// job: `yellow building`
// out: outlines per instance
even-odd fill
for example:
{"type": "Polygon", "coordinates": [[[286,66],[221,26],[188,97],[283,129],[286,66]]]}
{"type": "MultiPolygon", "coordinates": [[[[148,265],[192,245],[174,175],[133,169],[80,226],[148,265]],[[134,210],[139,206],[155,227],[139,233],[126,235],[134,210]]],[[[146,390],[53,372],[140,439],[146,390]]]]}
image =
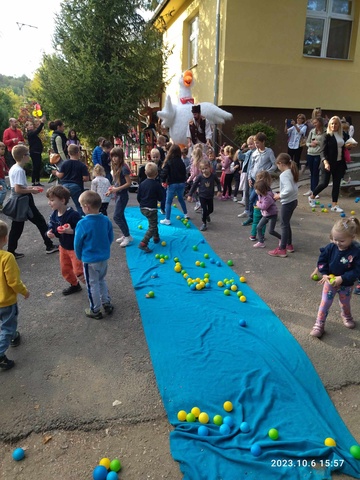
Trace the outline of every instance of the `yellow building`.
{"type": "Polygon", "coordinates": [[[359,0],[164,0],[154,14],[153,21],[157,27],[163,29],[163,42],[173,49],[164,72],[164,80],[169,82],[166,91],[175,101],[178,90],[178,80],[182,70],[191,69],[197,82],[192,91],[195,102],[210,101],[233,113],[234,120],[224,125],[223,132],[232,139],[234,124],[268,119],[279,131],[276,151],[286,148],[286,137],[283,132],[285,118],[296,118],[297,113],[303,113],[309,118],[314,107],[321,107],[326,115],[351,116],[356,129],[360,127],[360,91],[358,87],[360,75],[359,0]]]}

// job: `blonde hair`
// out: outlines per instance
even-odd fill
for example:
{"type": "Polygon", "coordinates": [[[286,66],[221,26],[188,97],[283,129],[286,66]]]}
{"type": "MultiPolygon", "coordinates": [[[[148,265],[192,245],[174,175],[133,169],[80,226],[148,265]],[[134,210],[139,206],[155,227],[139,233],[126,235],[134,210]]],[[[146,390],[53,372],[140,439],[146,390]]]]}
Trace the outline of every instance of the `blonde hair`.
{"type": "Polygon", "coordinates": [[[341,137],[343,134],[343,130],[341,121],[339,117],[338,116],[334,116],[332,117],[331,117],[328,123],[327,130],[327,134],[333,135],[334,131],[333,133],[330,128],[330,124],[334,121],[338,122],[339,128],[337,132],[341,137]]]}
{"type": "Polygon", "coordinates": [[[359,238],[360,236],[360,223],[358,219],[354,217],[351,217],[347,218],[342,218],[336,221],[331,231],[330,237],[332,240],[332,232],[335,231],[342,234],[355,238],[355,237],[359,238]]]}
{"type": "Polygon", "coordinates": [[[105,176],[105,170],[103,166],[97,163],[93,169],[93,175],[96,176],[105,176]]]}
{"type": "Polygon", "coordinates": [[[159,161],[160,161],[161,157],[161,156],[160,152],[158,148],[153,148],[150,152],[150,157],[152,157],[152,155],[156,153],[157,156],[159,161]]]}
{"type": "Polygon", "coordinates": [[[158,169],[157,165],[153,162],[148,162],[145,166],[145,170],[146,176],[152,179],[157,177],[158,173],[158,169]]]}
{"type": "Polygon", "coordinates": [[[202,148],[196,147],[198,148],[193,148],[193,150],[191,156],[193,160],[193,165],[197,167],[199,166],[203,158],[203,153],[202,148]]]}
{"type": "Polygon", "coordinates": [[[12,154],[15,160],[18,161],[23,160],[21,159],[25,156],[24,155],[29,153],[29,150],[27,146],[18,144],[19,145],[14,146],[12,150],[12,154]]]}
{"type": "Polygon", "coordinates": [[[228,145],[226,147],[225,145],[224,151],[225,155],[230,156],[228,157],[233,157],[235,152],[234,148],[232,146],[228,145]]]}
{"type": "Polygon", "coordinates": [[[0,148],[6,148],[6,145],[2,142],[0,142],[0,148]]]}
{"type": "Polygon", "coordinates": [[[299,179],[299,173],[297,165],[291,158],[287,153],[280,153],[276,159],[276,164],[282,164],[290,168],[294,179],[294,182],[297,183],[299,179]]]}
{"type": "Polygon", "coordinates": [[[99,194],[91,190],[86,190],[80,195],[79,200],[80,204],[86,205],[95,210],[99,210],[102,204],[102,200],[99,194]]]}
{"type": "Polygon", "coordinates": [[[0,220],[0,239],[4,239],[7,236],[8,232],[8,227],[6,223],[4,221],[0,220]]]}

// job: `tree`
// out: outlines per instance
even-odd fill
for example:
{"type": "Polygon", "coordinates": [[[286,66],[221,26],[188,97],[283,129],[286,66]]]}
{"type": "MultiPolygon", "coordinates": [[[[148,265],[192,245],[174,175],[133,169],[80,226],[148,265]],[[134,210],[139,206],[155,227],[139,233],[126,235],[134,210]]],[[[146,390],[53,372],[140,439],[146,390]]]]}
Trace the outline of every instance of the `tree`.
{"type": "Polygon", "coordinates": [[[162,87],[162,65],[167,50],[163,50],[161,35],[151,24],[147,23],[137,11],[141,1],[115,0],[63,0],[61,13],[57,16],[54,43],[57,50],[55,54],[44,56],[43,61],[38,73],[42,91],[40,100],[53,117],[59,117],[84,134],[92,137],[117,135],[126,131],[129,125],[135,125],[138,121],[137,110],[147,103],[147,99],[155,95],[159,98],[162,87]]]}
{"type": "Polygon", "coordinates": [[[13,117],[17,117],[21,104],[22,99],[14,93],[12,89],[8,87],[9,88],[0,88],[0,128],[1,140],[2,138],[2,134],[5,129],[9,127],[9,118],[13,117]]]}

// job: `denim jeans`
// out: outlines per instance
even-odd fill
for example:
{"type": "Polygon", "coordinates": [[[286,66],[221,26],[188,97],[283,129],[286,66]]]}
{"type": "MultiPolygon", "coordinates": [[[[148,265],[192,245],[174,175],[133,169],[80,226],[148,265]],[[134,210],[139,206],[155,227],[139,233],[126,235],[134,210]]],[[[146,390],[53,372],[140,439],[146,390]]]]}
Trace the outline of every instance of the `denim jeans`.
{"type": "Polygon", "coordinates": [[[315,189],[319,183],[320,171],[319,169],[320,165],[320,155],[307,155],[307,164],[309,168],[311,176],[310,179],[310,189],[313,193],[315,189]]]}
{"type": "Polygon", "coordinates": [[[177,195],[180,204],[185,215],[187,214],[187,208],[183,197],[183,193],[185,188],[185,183],[173,183],[175,184],[170,184],[167,189],[166,200],[165,210],[166,214],[166,220],[170,220],[171,209],[173,198],[177,195]]]}
{"type": "Polygon", "coordinates": [[[129,199],[128,192],[116,195],[114,217],[113,216],[114,221],[121,231],[124,236],[127,237],[130,235],[129,228],[125,216],[124,212],[129,199]]]}
{"type": "Polygon", "coordinates": [[[6,183],[4,179],[0,179],[0,186],[4,187],[0,191],[0,205],[3,205],[6,195],[7,191],[7,187],[6,183]]]}
{"type": "Polygon", "coordinates": [[[107,272],[107,260],[100,262],[88,263],[84,263],[84,274],[86,282],[88,295],[90,306],[91,311],[98,312],[103,304],[110,303],[110,298],[107,284],[105,279],[107,272]]]}
{"type": "Polygon", "coordinates": [[[249,188],[249,218],[253,219],[254,207],[256,205],[258,198],[258,196],[255,191],[254,186],[255,181],[253,181],[253,186],[249,188]]]}
{"type": "Polygon", "coordinates": [[[84,214],[82,210],[79,202],[79,198],[81,194],[84,190],[81,186],[75,183],[62,183],[62,186],[66,188],[70,191],[71,197],[75,205],[76,209],[80,215],[80,216],[84,216],[84,214]]]}
{"type": "Polygon", "coordinates": [[[0,356],[3,356],[10,345],[11,341],[15,336],[17,327],[18,307],[17,303],[6,307],[0,307],[0,356]]]}

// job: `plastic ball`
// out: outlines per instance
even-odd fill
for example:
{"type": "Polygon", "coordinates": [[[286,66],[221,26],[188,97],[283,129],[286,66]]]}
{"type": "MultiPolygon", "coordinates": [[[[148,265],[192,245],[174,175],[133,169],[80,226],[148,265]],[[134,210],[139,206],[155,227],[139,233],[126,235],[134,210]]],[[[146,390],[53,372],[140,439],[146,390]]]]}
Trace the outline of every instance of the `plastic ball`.
{"type": "Polygon", "coordinates": [[[315,212],[316,210],[317,209],[313,207],[312,210],[312,212],[315,212]]]}
{"type": "Polygon", "coordinates": [[[325,446],[334,447],[336,446],[336,442],[333,438],[329,437],[325,439],[324,444],[325,446]]]}
{"type": "Polygon", "coordinates": [[[240,319],[239,321],[239,325],[242,327],[246,327],[247,324],[245,319],[240,319]]]}
{"type": "Polygon", "coordinates": [[[167,260],[169,259],[169,255],[164,255],[164,259],[167,260]]]}
{"type": "Polygon", "coordinates": [[[96,480],[106,480],[106,479],[108,472],[107,468],[105,466],[99,465],[95,467],[93,471],[93,479],[96,480]]]}
{"type": "Polygon", "coordinates": [[[191,228],[191,226],[188,222],[186,225],[186,228],[191,228]]]}
{"type": "Polygon", "coordinates": [[[221,262],[220,261],[216,261],[216,265],[220,267],[221,266],[221,262]]]}
{"type": "Polygon", "coordinates": [[[190,414],[189,412],[186,416],[186,421],[192,423],[196,421],[196,418],[194,414],[190,412],[190,414]]]}
{"type": "Polygon", "coordinates": [[[193,283],[190,285],[190,289],[193,290],[197,289],[196,288],[196,284],[194,283],[193,283]]]}
{"type": "Polygon", "coordinates": [[[110,468],[110,464],[111,462],[109,458],[104,457],[104,458],[101,459],[99,463],[100,466],[104,466],[107,470],[110,468]]]}
{"type": "Polygon", "coordinates": [[[314,274],[312,277],[312,278],[314,281],[318,281],[320,279],[319,276],[320,275],[314,274]]]}
{"type": "Polygon", "coordinates": [[[175,208],[178,206],[174,203],[173,206],[175,208]]]}
{"type": "Polygon", "coordinates": [[[213,422],[214,424],[219,426],[222,425],[223,421],[223,419],[221,415],[215,415],[213,418],[213,422]]]}
{"type": "Polygon", "coordinates": [[[225,284],[221,281],[218,281],[217,284],[219,287],[223,287],[224,285],[225,284]]]}
{"type": "Polygon", "coordinates": [[[315,203],[316,205],[320,205],[320,201],[316,201],[315,203]]]}
{"type": "Polygon", "coordinates": [[[240,430],[244,433],[248,433],[250,430],[250,425],[246,422],[242,422],[240,425],[240,430]]]}
{"type": "Polygon", "coordinates": [[[339,215],[343,218],[346,217],[346,214],[344,212],[339,215]]]}
{"type": "Polygon", "coordinates": [[[328,205],[328,208],[331,208],[332,206],[332,204],[330,202],[328,205]]]}
{"type": "Polygon", "coordinates": [[[195,263],[196,266],[200,266],[200,262],[201,263],[198,259],[195,263]]]}
{"type": "Polygon", "coordinates": [[[121,468],[121,464],[119,460],[117,459],[113,459],[110,464],[110,470],[116,472],[118,472],[121,468]]]}
{"type": "Polygon", "coordinates": [[[183,410],[180,410],[177,415],[178,420],[183,422],[184,421],[186,420],[187,412],[183,410]]]}
{"type": "Polygon", "coordinates": [[[177,220],[180,220],[181,218],[178,214],[176,217],[177,220]]]}
{"type": "Polygon", "coordinates": [[[160,258],[160,254],[156,253],[158,254],[155,254],[155,258],[158,259],[160,258]]]}
{"type": "Polygon", "coordinates": [[[234,421],[233,421],[232,417],[228,416],[225,416],[223,419],[223,423],[229,426],[230,427],[232,427],[234,425],[234,421]]]}
{"type": "Polygon", "coordinates": [[[166,246],[166,241],[162,241],[161,244],[162,246],[166,246]]]}
{"type": "Polygon", "coordinates": [[[230,291],[229,289],[225,289],[224,291],[224,295],[229,296],[231,292],[230,291]]]}
{"type": "Polygon", "coordinates": [[[201,425],[198,429],[198,435],[203,436],[208,436],[209,432],[209,431],[208,427],[207,427],[203,425],[201,425]]]}
{"type": "Polygon", "coordinates": [[[227,424],[222,424],[219,429],[220,433],[220,434],[224,435],[228,435],[230,432],[230,426],[227,424]]]}
{"type": "Polygon", "coordinates": [[[244,303],[244,301],[245,303],[247,299],[246,298],[243,294],[240,298],[239,296],[239,300],[244,303]]]}
{"type": "Polygon", "coordinates": [[[239,279],[240,282],[242,283],[246,283],[246,278],[243,276],[242,275],[239,279]]]}
{"type": "Polygon", "coordinates": [[[227,265],[229,266],[233,266],[234,265],[233,260],[232,261],[231,259],[227,261],[227,265]]]}
{"type": "Polygon", "coordinates": [[[255,444],[251,446],[250,450],[253,456],[257,457],[261,455],[262,451],[260,446],[257,444],[255,444]]]}
{"type": "Polygon", "coordinates": [[[351,215],[355,215],[356,213],[353,209],[350,213],[351,215]]]}
{"type": "Polygon", "coordinates": [[[228,412],[231,412],[233,409],[233,405],[231,401],[225,401],[223,405],[224,410],[228,412]]]}
{"type": "Polygon", "coordinates": [[[12,456],[12,458],[16,461],[21,461],[25,456],[25,451],[21,448],[17,448],[13,451],[12,456]]]}
{"type": "Polygon", "coordinates": [[[204,275],[204,279],[205,278],[209,279],[210,278],[210,274],[209,273],[205,273],[204,275]]]}
{"type": "Polygon", "coordinates": [[[174,259],[173,259],[175,263],[178,263],[179,262],[179,258],[178,257],[174,257],[174,259]]]}
{"type": "Polygon", "coordinates": [[[358,197],[356,197],[355,202],[356,203],[358,203],[360,200],[360,198],[358,197]]]}
{"type": "Polygon", "coordinates": [[[114,471],[110,471],[107,475],[106,480],[118,480],[118,474],[114,471]]]}
{"type": "Polygon", "coordinates": [[[180,265],[176,265],[174,268],[174,271],[178,273],[182,272],[181,271],[181,266],[180,265]]]}
{"type": "Polygon", "coordinates": [[[200,262],[200,267],[204,268],[205,267],[205,263],[204,262],[200,262]]]}
{"type": "Polygon", "coordinates": [[[205,288],[210,288],[210,286],[211,286],[209,282],[208,281],[205,285],[205,288]]]}
{"type": "Polygon", "coordinates": [[[236,290],[237,292],[238,287],[234,284],[232,285],[231,285],[230,289],[235,292],[236,290]]]}
{"type": "Polygon", "coordinates": [[[138,229],[142,230],[140,229],[143,229],[143,227],[144,226],[140,225],[139,224],[138,229]]]}
{"type": "Polygon", "coordinates": [[[196,406],[191,409],[191,413],[197,418],[198,418],[201,412],[201,410],[197,407],[196,406]]]}
{"type": "Polygon", "coordinates": [[[198,249],[198,247],[199,246],[195,245],[192,247],[193,251],[197,251],[198,249]]]}
{"type": "Polygon", "coordinates": [[[239,298],[242,296],[243,296],[243,292],[239,290],[236,292],[236,293],[239,298]]]}
{"type": "Polygon", "coordinates": [[[207,413],[206,412],[202,412],[200,413],[198,418],[200,423],[205,424],[207,424],[209,421],[209,417],[207,413]]]}
{"type": "Polygon", "coordinates": [[[153,291],[149,291],[146,296],[148,298],[154,298],[155,294],[153,291]]]}
{"type": "Polygon", "coordinates": [[[214,264],[215,263],[215,259],[214,258],[210,258],[210,260],[209,260],[211,264],[214,264]]]}
{"type": "Polygon", "coordinates": [[[227,283],[226,281],[225,287],[228,289],[232,288],[231,287],[231,283],[228,281],[227,283]]]}
{"type": "Polygon", "coordinates": [[[277,429],[273,428],[271,428],[268,432],[268,436],[273,440],[277,440],[279,437],[279,433],[277,429]]]}
{"type": "Polygon", "coordinates": [[[321,204],[320,207],[321,208],[323,209],[325,207],[324,204],[321,204]]]}
{"type": "Polygon", "coordinates": [[[205,253],[204,256],[205,259],[209,259],[210,257],[211,256],[207,253],[205,253]]]}
{"type": "Polygon", "coordinates": [[[358,445],[354,445],[350,447],[350,453],[355,459],[360,460],[360,446],[358,445]]]}
{"type": "Polygon", "coordinates": [[[196,286],[196,290],[198,290],[198,291],[202,289],[203,288],[199,282],[196,286]]]}

